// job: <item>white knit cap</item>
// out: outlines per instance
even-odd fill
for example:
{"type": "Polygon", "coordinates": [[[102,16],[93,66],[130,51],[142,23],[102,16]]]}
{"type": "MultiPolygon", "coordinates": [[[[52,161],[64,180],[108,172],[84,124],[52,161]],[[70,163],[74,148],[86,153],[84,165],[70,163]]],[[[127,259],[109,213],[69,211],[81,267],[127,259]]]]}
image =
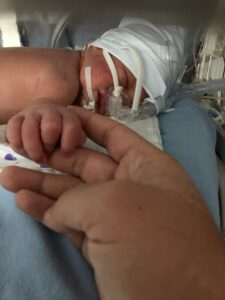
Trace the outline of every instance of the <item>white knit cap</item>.
{"type": "Polygon", "coordinates": [[[180,72],[183,70],[185,61],[185,49],[184,45],[186,34],[186,30],[177,26],[167,25],[155,25],[146,20],[135,18],[125,17],[120,23],[119,27],[108,31],[89,45],[106,50],[121,61],[133,74],[137,78],[135,64],[129,52],[120,49],[127,46],[135,47],[140,53],[144,65],[143,86],[149,96],[153,99],[168,94],[173,87],[180,72]]]}

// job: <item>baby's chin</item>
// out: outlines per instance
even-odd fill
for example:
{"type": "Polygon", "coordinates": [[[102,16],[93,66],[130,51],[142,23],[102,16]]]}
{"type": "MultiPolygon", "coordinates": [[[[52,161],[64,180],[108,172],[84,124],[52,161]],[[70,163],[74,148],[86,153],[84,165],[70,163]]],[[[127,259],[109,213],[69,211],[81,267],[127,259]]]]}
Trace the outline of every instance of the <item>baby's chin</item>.
{"type": "Polygon", "coordinates": [[[98,97],[95,98],[98,100],[92,102],[87,100],[81,95],[76,98],[73,104],[75,106],[83,107],[84,109],[97,113],[101,115],[107,116],[107,97],[101,94],[99,94],[98,97]]]}

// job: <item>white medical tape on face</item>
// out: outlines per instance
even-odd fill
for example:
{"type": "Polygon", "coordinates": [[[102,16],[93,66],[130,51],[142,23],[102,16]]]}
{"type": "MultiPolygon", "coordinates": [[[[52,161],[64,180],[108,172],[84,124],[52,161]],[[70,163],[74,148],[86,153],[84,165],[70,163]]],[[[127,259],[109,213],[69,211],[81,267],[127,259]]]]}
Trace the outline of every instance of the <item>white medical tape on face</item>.
{"type": "Polygon", "coordinates": [[[95,101],[94,95],[92,90],[91,75],[91,67],[89,66],[87,67],[85,67],[85,73],[86,87],[88,98],[88,100],[92,102],[95,101]]]}
{"type": "Polygon", "coordinates": [[[111,72],[112,77],[114,86],[113,94],[115,97],[119,97],[123,88],[120,86],[119,85],[119,80],[116,68],[114,63],[109,53],[104,49],[103,50],[103,55],[106,61],[111,72]]]}
{"type": "Polygon", "coordinates": [[[132,110],[133,112],[137,112],[139,107],[142,90],[143,82],[143,63],[140,55],[137,49],[133,47],[127,46],[126,47],[122,47],[121,50],[127,50],[131,52],[134,63],[135,61],[136,67],[136,72],[137,76],[136,79],[136,83],[133,101],[132,108],[132,110]]]}

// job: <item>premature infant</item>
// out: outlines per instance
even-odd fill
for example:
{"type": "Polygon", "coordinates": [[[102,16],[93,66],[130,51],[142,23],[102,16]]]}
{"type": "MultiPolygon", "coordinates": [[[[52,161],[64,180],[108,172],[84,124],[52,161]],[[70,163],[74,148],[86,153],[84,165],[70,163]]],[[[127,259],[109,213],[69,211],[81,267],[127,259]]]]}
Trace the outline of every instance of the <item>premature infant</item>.
{"type": "Polygon", "coordinates": [[[27,48],[5,49],[0,50],[1,73],[0,78],[0,123],[6,123],[13,115],[18,114],[11,119],[7,127],[7,137],[13,148],[21,153],[23,149],[34,161],[44,162],[44,152],[51,152],[60,137],[62,147],[67,154],[84,141],[84,133],[82,133],[71,143],[71,133],[76,126],[76,133],[79,128],[79,121],[73,119],[72,112],[62,107],[52,104],[60,104],[64,106],[86,104],[93,100],[95,104],[95,111],[103,115],[107,115],[106,102],[110,88],[114,87],[114,91],[117,89],[119,95],[126,106],[131,107],[137,90],[137,82],[141,83],[138,93],[141,102],[147,98],[155,99],[164,95],[174,83],[183,66],[185,31],[177,26],[156,26],[145,20],[134,18],[124,18],[117,29],[113,29],[107,32],[101,37],[87,46],[83,53],[64,49],[31,49],[27,48]],[[44,149],[39,145],[43,141],[44,149]],[[19,112],[27,107],[25,111],[19,112]],[[36,105],[45,103],[41,106],[36,105]]]}
{"type": "MultiPolygon", "coordinates": [[[[88,99],[86,88],[85,74],[84,69],[87,64],[92,66],[92,87],[96,102],[102,101],[108,88],[112,86],[112,77],[107,64],[102,54],[102,49],[90,46],[85,52],[85,56],[81,66],[81,53],[78,51],[72,51],[64,49],[32,49],[26,48],[0,49],[0,62],[1,66],[0,81],[0,119],[1,123],[5,123],[14,115],[29,105],[39,103],[56,103],[66,106],[78,103],[83,99],[88,99]]],[[[133,92],[135,85],[135,78],[129,70],[117,59],[113,58],[118,74],[120,83],[123,87],[127,94],[132,99],[133,92]]],[[[143,97],[147,94],[143,92],[143,97]]]]}
{"type": "Polygon", "coordinates": [[[118,76],[118,84],[122,88],[121,95],[126,105],[131,106],[135,91],[136,79],[140,74],[140,69],[138,75],[138,67],[134,57],[127,47],[135,49],[138,53],[142,66],[141,73],[142,89],[139,94],[142,101],[148,97],[155,99],[160,96],[164,96],[167,91],[174,83],[183,66],[185,31],[179,27],[173,26],[156,26],[145,20],[134,18],[124,18],[118,28],[110,30],[88,45],[83,53],[79,51],[72,51],[65,49],[52,49],[6,48],[0,50],[0,63],[1,67],[0,80],[0,123],[6,123],[9,118],[29,105],[40,103],[56,103],[64,106],[81,103],[83,99],[88,102],[90,98],[90,90],[87,86],[87,79],[85,72],[87,66],[91,66],[91,84],[92,96],[96,103],[96,107],[99,113],[105,114],[105,102],[108,91],[113,85],[114,81],[111,70],[102,50],[109,52],[118,76]]]}

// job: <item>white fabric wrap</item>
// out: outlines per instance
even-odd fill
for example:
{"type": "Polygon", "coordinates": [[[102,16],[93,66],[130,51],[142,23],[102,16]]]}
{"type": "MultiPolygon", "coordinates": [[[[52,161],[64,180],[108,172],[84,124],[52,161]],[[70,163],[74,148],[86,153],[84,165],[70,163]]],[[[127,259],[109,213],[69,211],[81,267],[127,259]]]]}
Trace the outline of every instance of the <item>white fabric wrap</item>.
{"type": "Polygon", "coordinates": [[[106,50],[120,60],[133,74],[136,78],[136,72],[135,63],[128,51],[121,50],[121,48],[128,45],[134,47],[139,50],[143,63],[144,67],[143,82],[143,86],[148,94],[152,99],[162,96],[165,96],[165,93],[173,87],[179,74],[183,70],[185,59],[185,48],[184,44],[186,35],[186,30],[181,27],[169,25],[155,25],[146,20],[138,18],[125,17],[121,22],[117,28],[109,30],[96,40],[89,45],[91,45],[106,50]]]}

